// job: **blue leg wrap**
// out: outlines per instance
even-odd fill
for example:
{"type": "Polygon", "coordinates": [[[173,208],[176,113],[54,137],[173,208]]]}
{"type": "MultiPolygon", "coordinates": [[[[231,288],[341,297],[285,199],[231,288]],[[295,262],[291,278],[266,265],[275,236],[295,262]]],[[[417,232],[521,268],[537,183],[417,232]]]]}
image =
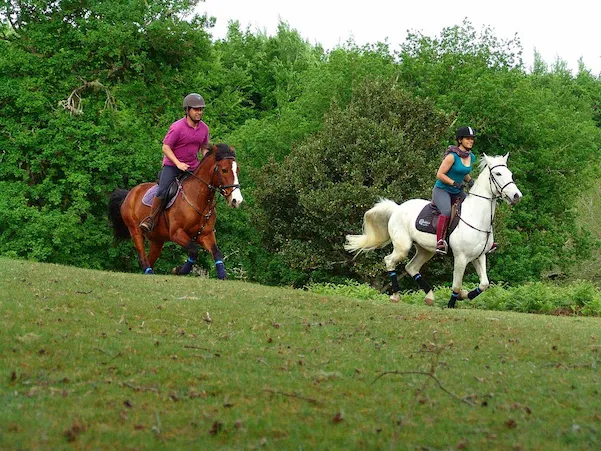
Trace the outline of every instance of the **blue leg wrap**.
{"type": "Polygon", "coordinates": [[[145,269],[144,274],[154,274],[153,269],[150,267],[149,267],[145,269]]]}
{"type": "Polygon", "coordinates": [[[448,304],[448,308],[455,308],[455,305],[457,301],[459,298],[459,293],[453,292],[450,299],[448,304]]]}
{"type": "Polygon", "coordinates": [[[222,260],[219,260],[215,262],[215,263],[218,279],[222,280],[226,278],[226,273],[224,264],[222,260]]]}
{"type": "Polygon", "coordinates": [[[414,281],[418,284],[418,285],[426,294],[430,292],[432,288],[429,284],[423,277],[421,274],[422,273],[418,273],[413,276],[414,281]]]}
{"type": "Polygon", "coordinates": [[[195,262],[195,260],[189,257],[183,266],[180,268],[179,273],[179,274],[186,275],[190,273],[193,266],[195,262]]]}
{"type": "Polygon", "coordinates": [[[468,297],[471,301],[472,300],[480,294],[482,293],[482,291],[478,286],[477,288],[473,290],[468,293],[468,297]]]}
{"type": "Polygon", "coordinates": [[[392,285],[392,289],[393,293],[397,293],[399,291],[399,287],[398,282],[397,275],[395,271],[390,271],[388,275],[391,280],[392,285]]]}

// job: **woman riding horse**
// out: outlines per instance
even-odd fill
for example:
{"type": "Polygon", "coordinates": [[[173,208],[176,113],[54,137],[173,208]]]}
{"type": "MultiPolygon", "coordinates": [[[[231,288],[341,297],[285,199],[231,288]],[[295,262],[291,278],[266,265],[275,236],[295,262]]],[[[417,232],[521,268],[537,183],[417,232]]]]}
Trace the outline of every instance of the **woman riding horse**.
{"type": "MultiPolygon", "coordinates": [[[[457,146],[448,146],[436,175],[437,179],[433,189],[432,200],[440,212],[436,233],[437,243],[436,252],[441,255],[446,255],[448,251],[448,244],[446,240],[446,234],[451,215],[451,206],[457,202],[462,202],[466,196],[464,189],[466,185],[471,188],[474,183],[470,175],[476,158],[472,150],[476,135],[473,127],[465,126],[459,128],[456,133],[457,146]]],[[[494,243],[489,253],[497,249],[498,244],[494,243]]]]}
{"type": "MultiPolygon", "coordinates": [[[[511,205],[517,204],[523,196],[513,180],[513,176],[507,165],[508,154],[504,156],[489,157],[484,155],[480,166],[481,172],[463,203],[459,223],[449,236],[449,245],[453,252],[454,266],[452,293],[448,306],[452,308],[459,299],[473,299],[489,287],[486,266],[486,254],[492,247],[494,242],[492,228],[497,200],[501,198],[511,205]],[[472,261],[480,280],[480,285],[469,293],[462,289],[462,280],[466,267],[472,261]]],[[[432,288],[420,273],[421,267],[436,254],[437,241],[432,233],[420,230],[416,224],[421,212],[430,205],[430,201],[422,199],[411,199],[399,205],[391,200],[383,199],[364,214],[363,235],[347,235],[345,249],[349,251],[358,253],[383,247],[392,241],[394,251],[384,259],[393,287],[392,301],[399,302],[399,289],[396,271],[396,264],[407,257],[412,247],[416,249],[415,255],[405,266],[406,271],[426,293],[425,301],[429,306],[434,304],[434,294],[432,288]]]]}

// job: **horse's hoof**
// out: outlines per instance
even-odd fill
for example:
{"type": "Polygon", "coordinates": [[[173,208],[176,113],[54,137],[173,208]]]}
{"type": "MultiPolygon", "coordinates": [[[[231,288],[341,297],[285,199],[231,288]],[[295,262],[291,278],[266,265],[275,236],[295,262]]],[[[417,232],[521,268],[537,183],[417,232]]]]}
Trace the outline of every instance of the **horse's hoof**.
{"type": "Polygon", "coordinates": [[[172,269],[172,275],[179,275],[180,273],[181,266],[177,267],[176,267],[172,269]]]}
{"type": "Polygon", "coordinates": [[[393,293],[390,297],[390,301],[394,303],[398,303],[400,299],[399,300],[399,296],[398,291],[397,293],[393,293]]]}
{"type": "Polygon", "coordinates": [[[427,296],[424,300],[426,305],[431,306],[435,305],[434,304],[434,300],[433,298],[429,298],[427,296]]]}
{"type": "Polygon", "coordinates": [[[468,291],[466,290],[462,290],[461,289],[459,298],[462,300],[464,300],[468,299],[468,291]]]}

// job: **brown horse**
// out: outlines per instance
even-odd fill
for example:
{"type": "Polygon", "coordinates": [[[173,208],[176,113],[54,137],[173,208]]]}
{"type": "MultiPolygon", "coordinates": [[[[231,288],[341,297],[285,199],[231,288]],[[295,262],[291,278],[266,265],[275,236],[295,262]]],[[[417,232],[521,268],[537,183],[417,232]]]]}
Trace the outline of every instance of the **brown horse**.
{"type": "Polygon", "coordinates": [[[238,182],[238,168],[234,150],[225,144],[214,145],[201,161],[197,169],[182,181],[176,181],[181,187],[173,204],[162,212],[156,221],[155,226],[150,233],[144,235],[139,223],[150,214],[150,207],[142,203],[143,195],[156,184],[146,183],[138,185],[131,190],[118,189],[113,192],[109,204],[109,214],[117,240],[132,237],[139,259],[140,266],[146,274],[153,274],[153,266],[160,255],[165,241],[173,241],[188,250],[188,259],[184,265],[173,269],[173,273],[180,275],[189,274],[197,258],[199,244],[210,253],[214,259],[219,279],[224,279],[226,275],[222,254],[216,243],[214,228],[216,218],[215,203],[217,190],[226,200],[228,206],[238,208],[243,201],[238,182]],[[149,254],[145,253],[144,238],[150,241],[149,254]]]}

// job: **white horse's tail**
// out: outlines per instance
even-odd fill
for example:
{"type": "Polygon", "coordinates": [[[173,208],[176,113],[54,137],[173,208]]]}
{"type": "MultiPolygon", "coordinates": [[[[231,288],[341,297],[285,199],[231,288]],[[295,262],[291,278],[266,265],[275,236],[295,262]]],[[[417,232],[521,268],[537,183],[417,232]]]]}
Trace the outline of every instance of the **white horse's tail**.
{"type": "Polygon", "coordinates": [[[383,247],[391,242],[388,230],[388,223],[393,211],[399,206],[394,201],[387,199],[381,199],[369,210],[364,214],[363,229],[363,235],[347,235],[344,247],[346,251],[359,253],[372,250],[383,247]]]}

